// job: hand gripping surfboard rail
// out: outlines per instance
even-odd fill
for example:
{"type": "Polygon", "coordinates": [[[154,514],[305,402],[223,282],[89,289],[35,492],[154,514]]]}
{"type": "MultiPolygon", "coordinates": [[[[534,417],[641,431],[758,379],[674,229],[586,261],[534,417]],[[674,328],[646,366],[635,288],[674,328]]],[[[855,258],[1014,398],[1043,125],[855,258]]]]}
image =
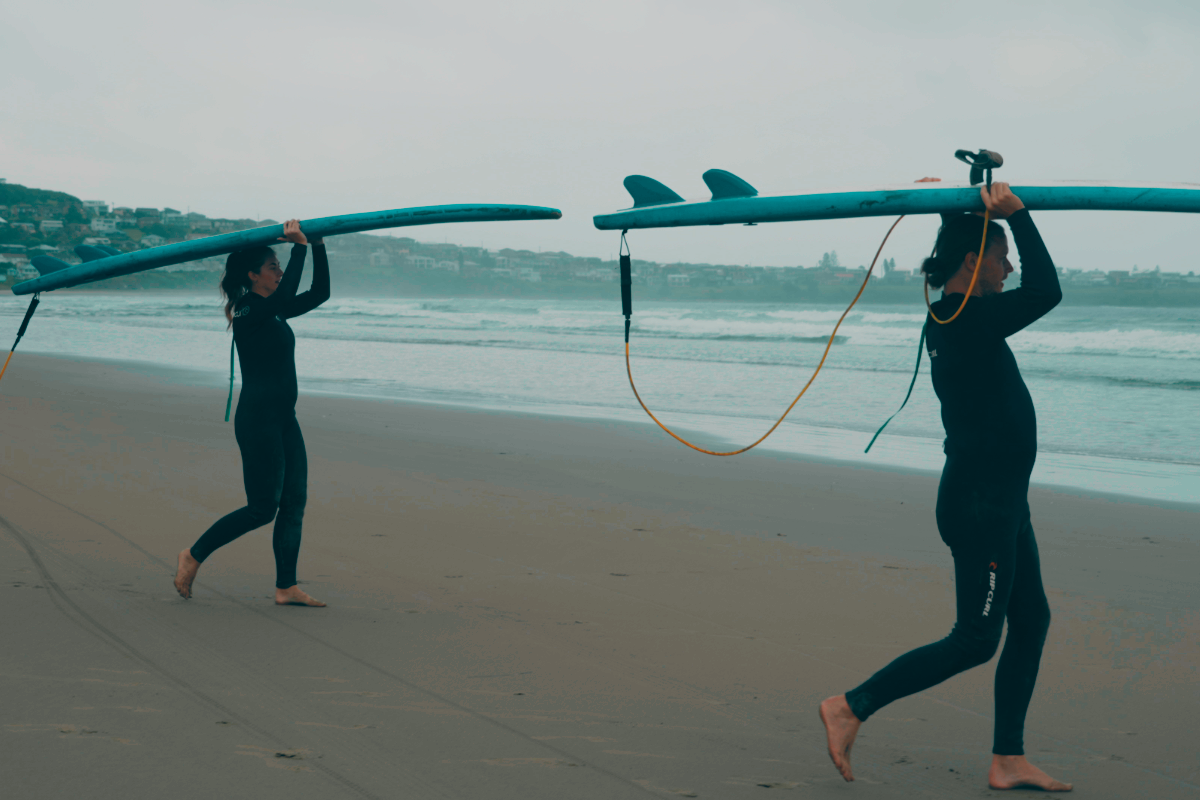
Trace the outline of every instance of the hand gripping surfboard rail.
{"type": "MultiPolygon", "coordinates": [[[[283,236],[284,225],[278,224],[156,247],[130,253],[95,258],[78,265],[60,267],[54,271],[44,270],[41,277],[16,284],[12,288],[13,294],[20,295],[52,291],[165,266],[221,255],[256,246],[279,244],[278,239],[283,236]]],[[[545,207],[495,204],[460,204],[397,209],[302,220],[301,229],[309,239],[373,230],[409,226],[465,222],[560,219],[562,215],[560,210],[545,207]]],[[[50,269],[61,262],[50,260],[50,269]]]]}
{"type": "MultiPolygon", "coordinates": [[[[705,174],[714,195],[712,200],[684,202],[657,199],[677,194],[652,179],[632,175],[625,182],[635,200],[634,208],[594,216],[594,226],[601,230],[626,230],[689,226],[757,223],[985,211],[977,186],[944,182],[894,185],[866,189],[765,197],[743,193],[739,196],[719,192],[705,174]],[[654,195],[637,194],[653,185],[657,190],[654,195]]],[[[1200,213],[1200,184],[1178,183],[1135,185],[1119,185],[1098,181],[1063,181],[1012,185],[1012,190],[1031,211],[1058,210],[1092,210],[1200,213]]]]}

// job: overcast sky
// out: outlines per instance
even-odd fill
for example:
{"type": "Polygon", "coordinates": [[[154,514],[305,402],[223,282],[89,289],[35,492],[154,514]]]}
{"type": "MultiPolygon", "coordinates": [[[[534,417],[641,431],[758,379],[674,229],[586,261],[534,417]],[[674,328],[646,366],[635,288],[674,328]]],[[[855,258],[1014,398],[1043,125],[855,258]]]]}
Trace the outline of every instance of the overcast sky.
{"type": "MultiPolygon", "coordinates": [[[[417,205],[468,202],[525,203],[562,208],[562,221],[444,226],[397,231],[421,239],[612,257],[618,234],[594,230],[590,217],[630,205],[620,181],[631,172],[654,176],[690,200],[708,197],[700,175],[712,166],[731,170],[768,195],[901,182],[929,175],[962,181],[967,167],[951,159],[954,149],[988,147],[1005,155],[1004,180],[1093,179],[1140,182],[1200,181],[1200,2],[808,2],[673,0],[430,2],[296,0],[288,3],[39,0],[0,5],[0,178],[125,205],[189,208],[212,216],[302,218],[417,205]]],[[[824,251],[836,248],[844,264],[867,263],[890,220],[872,219],[632,233],[634,257],[763,265],[813,265],[824,251]]],[[[1185,215],[1049,212],[1036,217],[1054,257],[1064,267],[1200,269],[1196,243],[1200,219],[1185,215]]],[[[913,268],[931,245],[936,221],[925,216],[904,221],[886,254],[913,268]]]]}

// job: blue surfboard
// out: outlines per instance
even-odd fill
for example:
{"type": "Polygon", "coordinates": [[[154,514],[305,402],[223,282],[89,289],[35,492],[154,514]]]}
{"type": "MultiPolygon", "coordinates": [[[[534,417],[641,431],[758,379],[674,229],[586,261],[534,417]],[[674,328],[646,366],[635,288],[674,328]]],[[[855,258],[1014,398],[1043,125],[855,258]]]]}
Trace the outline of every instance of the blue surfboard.
{"type": "MultiPolygon", "coordinates": [[[[278,244],[284,228],[282,224],[268,226],[155,247],[131,253],[112,255],[109,248],[80,247],[75,250],[86,262],[74,266],[50,257],[40,256],[31,261],[42,273],[40,277],[13,285],[12,292],[17,295],[40,293],[219,255],[257,246],[278,244]]],[[[388,228],[464,222],[560,219],[562,215],[558,209],[532,206],[491,204],[463,204],[407,208],[319,218],[301,221],[301,229],[309,239],[388,228]]]]}
{"type": "MultiPolygon", "coordinates": [[[[688,202],[660,182],[644,176],[628,176],[624,183],[635,203],[632,208],[593,217],[596,229],[614,230],[835,219],[847,218],[984,211],[978,187],[965,183],[918,183],[762,197],[749,183],[724,170],[710,170],[703,177],[713,195],[709,200],[688,202]]],[[[1012,189],[1030,210],[1098,210],[1200,213],[1200,184],[1180,183],[1134,185],[1092,181],[1052,181],[1015,184],[1012,189]]]]}

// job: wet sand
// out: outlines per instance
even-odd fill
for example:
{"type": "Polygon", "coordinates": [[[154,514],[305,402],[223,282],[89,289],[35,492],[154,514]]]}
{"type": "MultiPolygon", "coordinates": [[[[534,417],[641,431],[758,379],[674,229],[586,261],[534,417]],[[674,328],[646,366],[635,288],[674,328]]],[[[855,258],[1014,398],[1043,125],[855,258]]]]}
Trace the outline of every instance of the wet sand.
{"type": "MultiPolygon", "coordinates": [[[[300,569],[302,588],[331,604],[328,609],[276,608],[269,528],[247,535],[204,564],[191,602],[178,598],[171,585],[176,555],[219,516],[245,503],[232,425],[223,422],[224,387],[196,388],[187,374],[17,354],[0,388],[0,586],[6,608],[0,663],[0,783],[10,797],[492,797],[496,798],[747,797],[794,790],[795,796],[884,798],[985,796],[991,741],[991,683],[995,662],[886,708],[866,724],[853,752],[857,783],[844,785],[826,756],[816,703],[852,687],[897,654],[945,635],[954,620],[950,559],[932,524],[936,475],[865,470],[762,453],[717,460],[687,452],[651,427],[305,395],[298,406],[310,458],[310,491],[300,569]]],[[[1054,618],[1025,737],[1029,758],[1091,798],[1194,797],[1200,794],[1200,740],[1190,725],[1200,710],[1200,508],[1040,490],[1030,496],[1054,618]]]]}

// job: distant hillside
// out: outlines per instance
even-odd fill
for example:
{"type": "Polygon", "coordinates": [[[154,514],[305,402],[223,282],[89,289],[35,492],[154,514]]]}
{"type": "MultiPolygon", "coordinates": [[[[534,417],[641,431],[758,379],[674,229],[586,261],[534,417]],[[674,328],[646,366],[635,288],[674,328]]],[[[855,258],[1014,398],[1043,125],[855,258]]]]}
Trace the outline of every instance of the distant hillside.
{"type": "Polygon", "coordinates": [[[67,203],[81,205],[82,201],[78,198],[63,192],[26,187],[18,184],[0,183],[0,205],[9,206],[25,204],[30,205],[55,204],[62,204],[67,203]]]}
{"type": "MultiPolygon", "coordinates": [[[[337,290],[348,294],[407,296],[497,296],[557,298],[611,298],[620,294],[618,262],[568,253],[488,248],[439,242],[422,242],[407,236],[348,234],[331,238],[328,248],[337,290]]],[[[115,207],[99,202],[84,203],[66,193],[0,183],[0,285],[12,286],[39,274],[31,262],[44,253],[73,264],[80,260],[74,249],[81,244],[110,247],[124,253],[274,224],[271,220],[211,218],[197,212],[184,213],[172,208],[115,207]]],[[[830,251],[814,266],[771,267],[633,260],[632,280],[637,297],[656,300],[794,303],[849,303],[866,277],[866,268],[839,264],[835,251],[830,251]]],[[[1200,307],[1200,277],[1192,273],[1082,270],[1059,269],[1067,304],[1200,307]]],[[[153,289],[214,291],[225,263],[224,256],[139,273],[80,287],[84,291],[153,289]]],[[[861,302],[923,306],[922,276],[897,268],[894,259],[885,259],[861,302]]]]}

